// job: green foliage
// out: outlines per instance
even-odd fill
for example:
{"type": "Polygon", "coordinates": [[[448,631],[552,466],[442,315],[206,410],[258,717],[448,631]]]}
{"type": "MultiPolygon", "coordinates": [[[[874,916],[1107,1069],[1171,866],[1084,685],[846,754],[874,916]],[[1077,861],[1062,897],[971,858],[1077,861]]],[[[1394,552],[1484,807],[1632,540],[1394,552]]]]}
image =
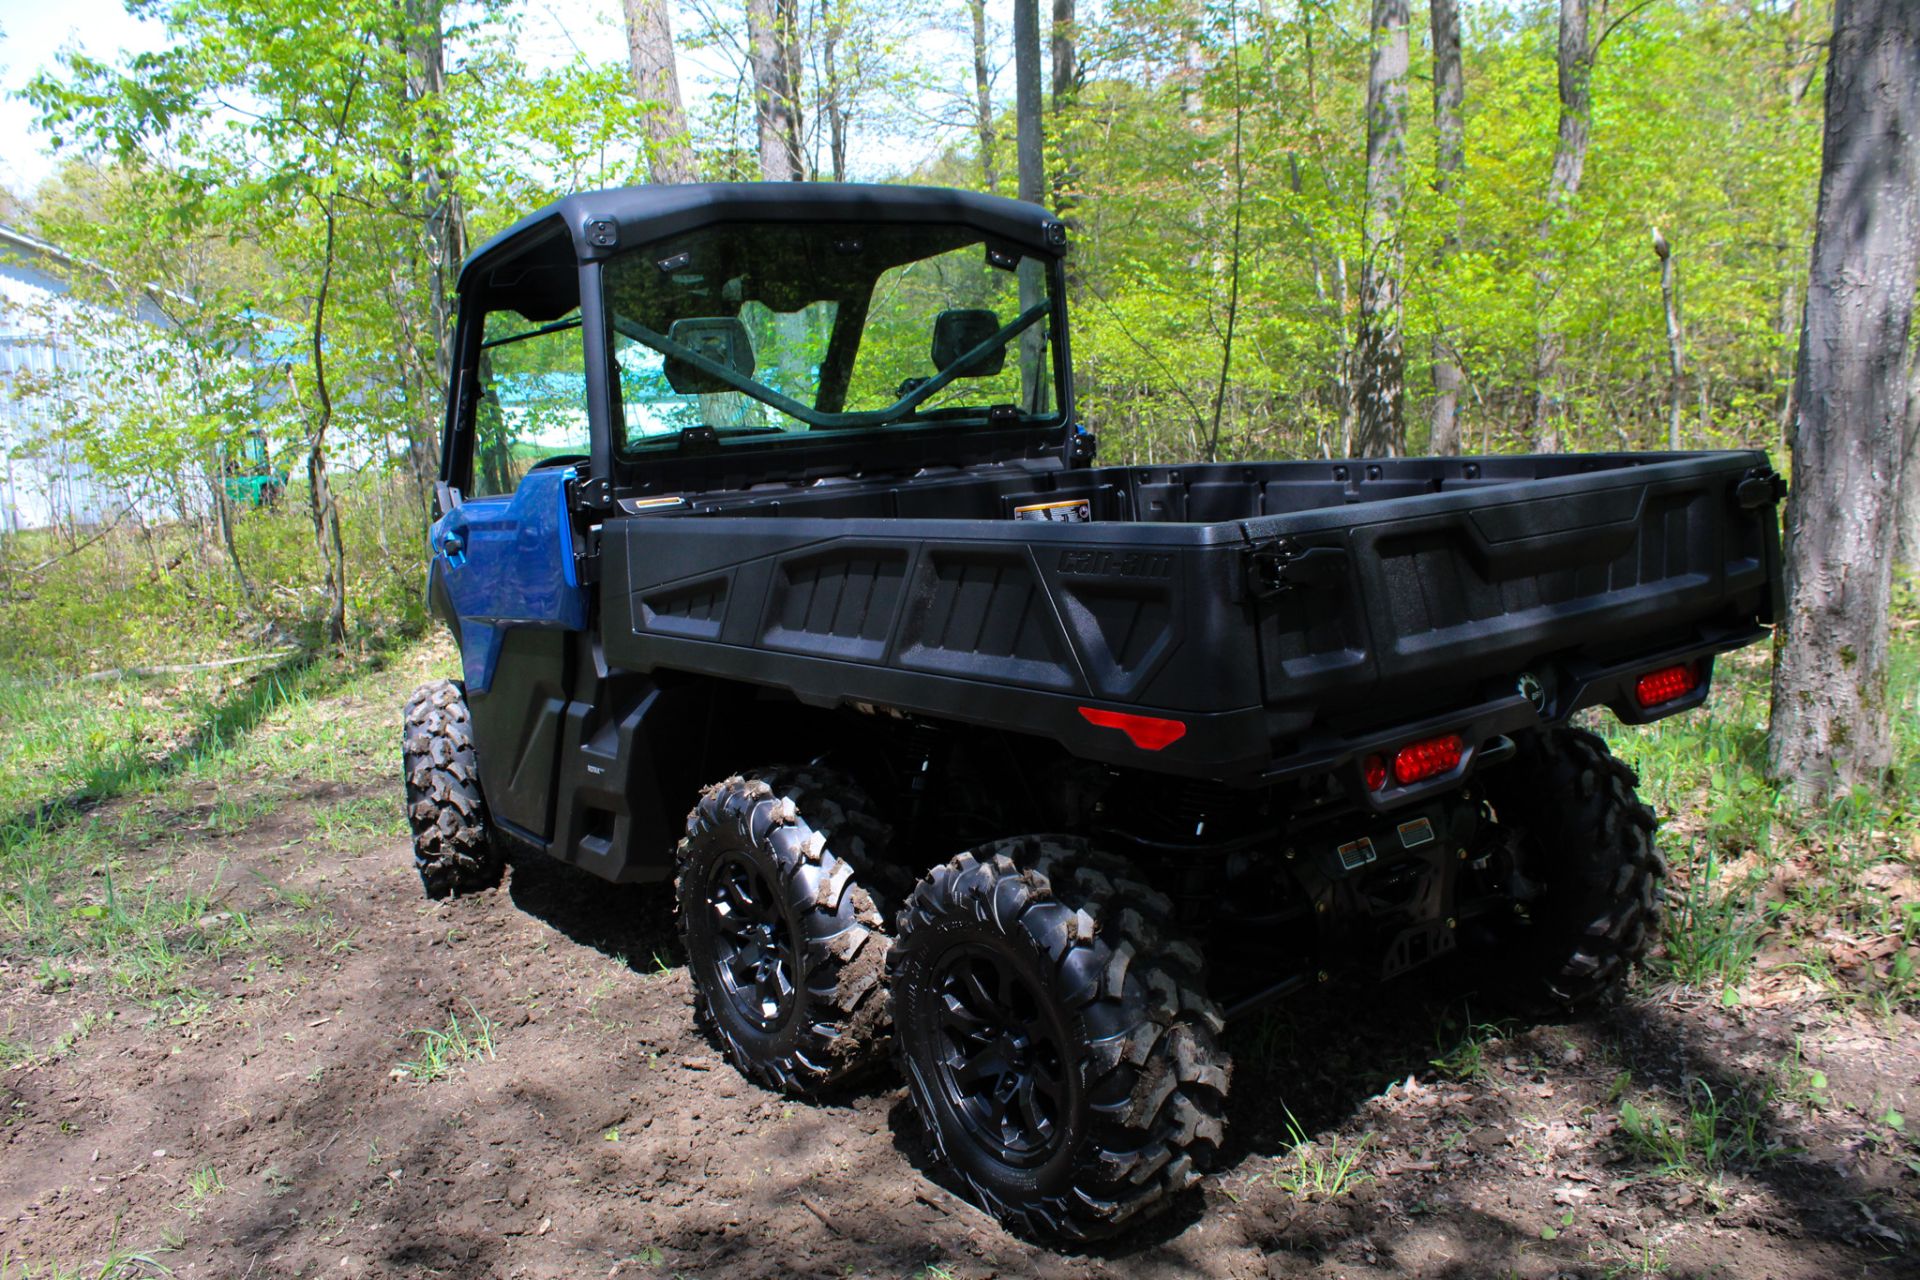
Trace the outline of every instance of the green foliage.
{"type": "MultiPolygon", "coordinates": [[[[1605,719],[1600,726],[1616,752],[1640,773],[1642,797],[1664,818],[1660,841],[1671,863],[1666,941],[1659,964],[1674,980],[1719,990],[1732,1002],[1749,980],[1796,972],[1839,998],[1881,1010],[1920,1007],[1913,957],[1920,930],[1920,890],[1913,878],[1913,850],[1920,839],[1920,800],[1909,780],[1920,777],[1920,717],[1896,713],[1893,783],[1878,797],[1863,791],[1840,798],[1821,812],[1800,812],[1763,776],[1771,669],[1765,654],[1749,651],[1717,662],[1707,709],[1636,729],[1605,719]]],[[[1920,636],[1909,600],[1896,607],[1889,662],[1888,703],[1897,708],[1920,708],[1920,636]]]]}
{"type": "MultiPolygon", "coordinates": [[[[321,373],[334,411],[324,444],[332,467],[351,470],[343,516],[353,613],[382,627],[416,622],[418,534],[433,460],[446,290],[463,238],[435,239],[442,214],[477,238],[566,191],[643,179],[646,118],[610,20],[567,63],[536,71],[515,52],[525,14],[502,0],[466,6],[361,0],[159,0],[142,7],[171,37],[165,50],[109,62],[73,53],[35,79],[27,94],[71,163],[34,201],[41,231],[114,272],[75,281],[98,299],[160,307],[173,326],[161,336],[110,318],[77,326],[72,339],[95,359],[85,381],[59,375],[23,389],[47,408],[36,447],[72,452],[113,492],[159,500],[200,529],[191,640],[263,621],[315,623],[320,550],[296,513],[312,493],[301,480],[321,426],[321,373]],[[257,429],[294,483],[276,520],[222,498],[225,461],[257,429]]],[[[1675,245],[1687,349],[1685,444],[1771,444],[1778,439],[1817,177],[1824,6],[1659,5],[1626,8],[1595,31],[1592,142],[1581,192],[1566,214],[1547,217],[1544,192],[1556,134],[1553,3],[1466,7],[1466,170],[1443,195],[1431,180],[1435,137],[1425,110],[1411,110],[1405,241],[1410,443],[1420,447],[1434,342],[1456,349],[1469,380],[1461,411],[1468,448],[1505,450],[1526,444],[1542,324],[1564,336],[1554,411],[1574,447],[1648,447],[1665,440],[1666,339],[1650,226],[1675,245]]],[[[1358,290],[1368,6],[1357,0],[1291,5],[1115,0],[1077,23],[1080,80],[1056,95],[1046,121],[1051,198],[1076,231],[1072,270],[1079,408],[1115,461],[1345,454],[1352,426],[1348,366],[1358,290]]],[[[932,23],[963,44],[971,37],[958,6],[838,0],[802,7],[806,141],[816,173],[833,174],[836,121],[877,168],[956,185],[986,186],[975,136],[947,131],[972,109],[971,66],[936,60],[920,37],[932,23]]],[[[688,106],[705,177],[753,177],[751,104],[734,84],[688,106]]],[[[738,60],[741,11],[721,3],[680,32],[704,56],[738,60]]],[[[0,629],[0,666],[55,652],[31,624],[0,629]]],[[[175,545],[135,599],[149,608],[180,587],[175,545]]],[[[64,633],[124,637],[130,628],[55,607],[64,633]]],[[[997,118],[992,174],[1004,192],[1012,166],[1010,121],[997,118]]],[[[878,353],[880,366],[920,372],[911,342],[878,353]]],[[[1414,84],[1431,75],[1425,41],[1415,40],[1414,84]]]]}
{"type": "MultiPolygon", "coordinates": [[[[1544,319],[1565,335],[1559,409],[1578,448],[1654,447],[1664,442],[1666,342],[1652,225],[1675,244],[1688,343],[1687,443],[1700,446],[1772,442],[1794,348],[1795,288],[1804,270],[1818,170],[1820,6],[1757,12],[1714,4],[1640,7],[1609,30],[1595,60],[1592,141],[1584,183],[1570,216],[1548,224],[1543,196],[1557,132],[1552,4],[1468,6],[1465,36],[1467,173],[1459,180],[1459,242],[1443,261],[1436,251],[1456,228],[1454,204],[1430,183],[1434,140],[1429,116],[1410,111],[1406,338],[1410,445],[1422,445],[1432,339],[1444,334],[1461,354],[1470,384],[1462,409],[1468,447],[1500,450],[1523,446],[1535,392],[1534,345],[1544,319]],[[1536,270],[1547,252],[1559,266],[1550,292],[1542,293],[1536,270]]],[[[1238,315],[1219,450],[1225,457],[1346,453],[1345,362],[1356,303],[1364,147],[1365,4],[1195,7],[1133,0],[1112,5],[1085,30],[1083,55],[1095,72],[1052,128],[1056,167],[1071,178],[1060,203],[1077,230],[1078,371],[1084,409],[1114,457],[1168,463],[1205,455],[1223,363],[1230,286],[1238,269],[1238,315]]],[[[1431,74],[1416,41],[1414,81],[1431,74]]]]}
{"type": "MultiPolygon", "coordinates": [[[[151,524],[71,541],[65,530],[0,535],[0,671],[35,678],[215,659],[321,642],[326,604],[321,566],[315,557],[304,481],[298,477],[278,505],[233,511],[233,539],[248,581],[235,579],[215,528],[191,523],[151,524]]],[[[425,625],[420,495],[407,480],[377,472],[336,477],[352,609],[348,620],[362,643],[377,646],[396,636],[417,634],[425,625]]]]}

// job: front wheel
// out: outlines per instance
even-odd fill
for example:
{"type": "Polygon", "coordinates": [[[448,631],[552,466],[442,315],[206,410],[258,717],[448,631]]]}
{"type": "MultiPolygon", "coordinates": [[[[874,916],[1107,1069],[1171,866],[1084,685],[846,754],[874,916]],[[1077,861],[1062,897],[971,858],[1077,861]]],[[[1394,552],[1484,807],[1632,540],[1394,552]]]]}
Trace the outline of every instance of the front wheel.
{"type": "Polygon", "coordinates": [[[487,810],[481,789],[471,719],[461,682],[440,679],[415,688],[403,711],[403,761],[408,817],[413,839],[414,863],[428,897],[437,899],[493,887],[501,879],[502,857],[490,838],[487,810]]]}
{"type": "Polygon", "coordinates": [[[935,869],[913,891],[889,960],[896,1041],[913,1101],[941,1156],[989,1211],[1030,1235],[1084,1239],[1103,1237],[1161,1209],[1211,1166],[1221,1147],[1230,1064],[1215,1042],[1223,1021],[1200,987],[1200,954],[1165,930],[1170,905],[1164,896],[1128,878],[1125,862],[1097,854],[1077,838],[1035,836],[998,841],[935,869]]]}

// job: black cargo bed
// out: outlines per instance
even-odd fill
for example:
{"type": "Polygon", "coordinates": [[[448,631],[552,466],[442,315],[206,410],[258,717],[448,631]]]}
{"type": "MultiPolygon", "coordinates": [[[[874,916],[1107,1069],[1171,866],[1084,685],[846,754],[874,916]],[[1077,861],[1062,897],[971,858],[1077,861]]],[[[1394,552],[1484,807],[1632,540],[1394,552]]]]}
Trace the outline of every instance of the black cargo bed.
{"type": "Polygon", "coordinates": [[[1777,568],[1776,482],[1759,452],[1233,464],[1068,470],[1019,464],[908,478],[859,478],[660,501],[602,525],[605,660],[636,671],[680,670],[763,684],[817,705],[913,714],[1034,732],[1090,759],[1242,784],[1330,766],[1423,723],[1448,723],[1489,735],[1563,719],[1581,707],[1605,702],[1636,719],[1624,693],[1635,673],[1658,661],[1699,659],[1747,643],[1774,617],[1777,568]],[[1014,521],[1019,506],[1085,499],[1089,523],[1014,521]],[[1178,726],[1142,730],[1119,714],[1178,726]]]}

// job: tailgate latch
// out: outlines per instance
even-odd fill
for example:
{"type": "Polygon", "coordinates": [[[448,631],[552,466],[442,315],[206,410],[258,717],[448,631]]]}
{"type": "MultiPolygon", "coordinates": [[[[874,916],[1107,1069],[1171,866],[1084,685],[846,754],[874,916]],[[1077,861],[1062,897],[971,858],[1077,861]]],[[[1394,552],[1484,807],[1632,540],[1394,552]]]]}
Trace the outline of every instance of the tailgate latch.
{"type": "Polygon", "coordinates": [[[1763,506],[1776,504],[1786,497],[1788,489],[1786,480],[1773,470],[1765,468],[1753,468],[1735,487],[1735,499],[1742,509],[1756,509],[1763,506]]]}
{"type": "Polygon", "coordinates": [[[1344,548],[1328,546],[1303,548],[1289,541],[1283,541],[1253,549],[1248,554],[1247,579],[1250,592],[1258,599],[1297,589],[1335,589],[1348,582],[1348,553],[1344,548]]]}

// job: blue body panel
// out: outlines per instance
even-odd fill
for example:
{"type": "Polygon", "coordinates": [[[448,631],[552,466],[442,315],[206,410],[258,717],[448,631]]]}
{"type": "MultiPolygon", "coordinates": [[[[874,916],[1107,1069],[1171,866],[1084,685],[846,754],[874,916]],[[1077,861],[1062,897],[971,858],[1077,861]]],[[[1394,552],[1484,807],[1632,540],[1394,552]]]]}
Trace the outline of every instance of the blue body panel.
{"type": "Polygon", "coordinates": [[[566,507],[566,482],[575,474],[570,467],[530,471],[512,495],[467,499],[431,526],[432,573],[440,575],[457,620],[464,676],[469,692],[484,693],[490,686],[504,633],[511,627],[583,630],[587,620],[587,593],[579,586],[566,507]]]}

